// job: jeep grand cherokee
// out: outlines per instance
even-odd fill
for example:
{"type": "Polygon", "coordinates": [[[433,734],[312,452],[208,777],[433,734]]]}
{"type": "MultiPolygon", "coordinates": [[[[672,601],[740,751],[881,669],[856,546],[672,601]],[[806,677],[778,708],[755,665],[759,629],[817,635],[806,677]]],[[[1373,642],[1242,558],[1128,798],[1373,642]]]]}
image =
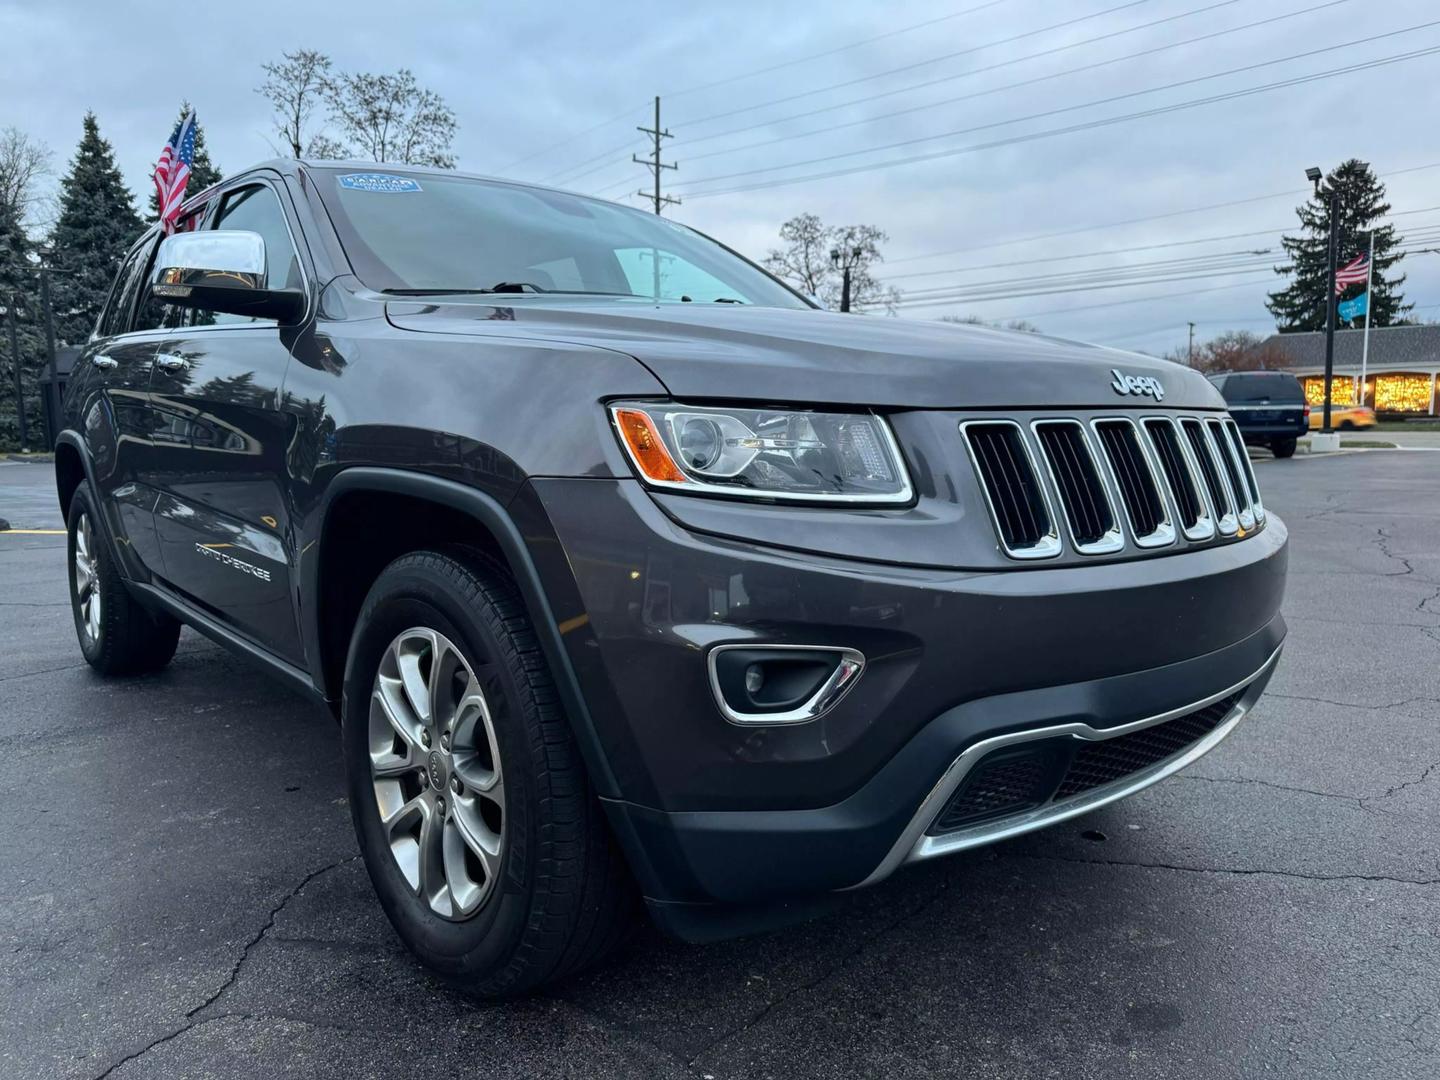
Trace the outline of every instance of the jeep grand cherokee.
{"type": "Polygon", "coordinates": [[[410,949],[438,973],[488,995],[520,992],[593,962],[621,939],[639,900],[662,927],[691,941],[753,931],[809,911],[809,901],[882,880],[902,866],[1050,825],[1140,790],[1207,753],[1237,725],[1271,676],[1284,635],[1285,526],[1265,510],[1238,430],[1204,377],[1169,363],[1025,333],[829,313],[715,241],[655,215],[549,189],[419,169],[288,161],[259,166],[191,198],[173,236],[150,231],[129,252],[70,385],[55,466],[68,526],[73,616],[84,658],[106,676],[154,670],[171,659],[182,622],[254,661],[337,714],[357,839],[380,903],[410,949]]]}

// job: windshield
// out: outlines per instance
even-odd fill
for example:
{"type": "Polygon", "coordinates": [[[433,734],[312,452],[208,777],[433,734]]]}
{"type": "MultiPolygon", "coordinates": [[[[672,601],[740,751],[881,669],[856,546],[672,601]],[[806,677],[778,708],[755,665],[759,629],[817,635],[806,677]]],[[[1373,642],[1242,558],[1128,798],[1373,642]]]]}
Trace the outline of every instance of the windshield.
{"type": "Polygon", "coordinates": [[[738,303],[791,308],[809,307],[799,296],[738,255],[694,231],[656,215],[594,199],[504,183],[428,173],[360,172],[353,169],[318,169],[314,171],[325,204],[358,277],[372,289],[404,293],[492,291],[518,295],[548,292],[623,295],[679,302],[738,303]]]}
{"type": "Polygon", "coordinates": [[[1251,374],[1232,374],[1226,377],[1222,387],[1222,395],[1228,403],[1246,403],[1268,401],[1275,403],[1286,403],[1303,404],[1304,394],[1297,379],[1292,375],[1280,373],[1255,373],[1251,374]]]}

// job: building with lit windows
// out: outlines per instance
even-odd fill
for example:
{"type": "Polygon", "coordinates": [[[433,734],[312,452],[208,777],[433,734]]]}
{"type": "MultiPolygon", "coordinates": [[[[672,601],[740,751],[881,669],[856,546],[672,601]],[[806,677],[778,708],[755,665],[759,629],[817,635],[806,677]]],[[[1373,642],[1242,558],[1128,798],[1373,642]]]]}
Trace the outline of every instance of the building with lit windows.
{"type": "MultiPolygon", "coordinates": [[[[1381,327],[1371,331],[1363,399],[1359,387],[1364,330],[1336,329],[1334,350],[1332,402],[1348,404],[1360,402],[1393,417],[1437,415],[1437,382],[1440,378],[1440,325],[1381,327]]],[[[1325,339],[1324,332],[1273,334],[1258,347],[1265,354],[1267,367],[1283,367],[1299,377],[1311,405],[1322,405],[1324,398],[1325,339]]]]}

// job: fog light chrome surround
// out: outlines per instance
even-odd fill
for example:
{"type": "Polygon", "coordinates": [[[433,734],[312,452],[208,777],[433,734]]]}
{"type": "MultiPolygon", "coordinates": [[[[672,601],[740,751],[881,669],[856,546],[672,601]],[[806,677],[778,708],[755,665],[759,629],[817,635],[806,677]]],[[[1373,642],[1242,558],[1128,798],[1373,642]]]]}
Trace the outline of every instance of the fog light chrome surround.
{"type": "Polygon", "coordinates": [[[775,644],[745,642],[719,645],[712,648],[706,661],[711,690],[718,708],[728,722],[745,727],[794,725],[813,721],[833,709],[859,680],[866,663],[864,655],[857,649],[835,646],[775,644]],[[721,687],[717,664],[719,657],[732,650],[766,653],[773,652],[780,656],[788,652],[835,654],[838,658],[835,668],[803,702],[784,711],[748,712],[736,709],[727,699],[721,687]]]}

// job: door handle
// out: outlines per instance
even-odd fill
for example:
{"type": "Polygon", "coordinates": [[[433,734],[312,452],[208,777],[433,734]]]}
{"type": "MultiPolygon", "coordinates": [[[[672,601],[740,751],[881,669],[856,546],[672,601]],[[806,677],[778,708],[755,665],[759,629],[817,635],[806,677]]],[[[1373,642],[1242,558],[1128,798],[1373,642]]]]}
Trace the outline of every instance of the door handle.
{"type": "Polygon", "coordinates": [[[159,367],[167,371],[178,371],[189,367],[189,360],[179,355],[161,353],[157,355],[156,362],[159,367]]]}
{"type": "Polygon", "coordinates": [[[118,366],[118,362],[107,355],[101,354],[97,354],[91,358],[91,362],[94,367],[104,370],[110,370],[114,369],[118,366]]]}

